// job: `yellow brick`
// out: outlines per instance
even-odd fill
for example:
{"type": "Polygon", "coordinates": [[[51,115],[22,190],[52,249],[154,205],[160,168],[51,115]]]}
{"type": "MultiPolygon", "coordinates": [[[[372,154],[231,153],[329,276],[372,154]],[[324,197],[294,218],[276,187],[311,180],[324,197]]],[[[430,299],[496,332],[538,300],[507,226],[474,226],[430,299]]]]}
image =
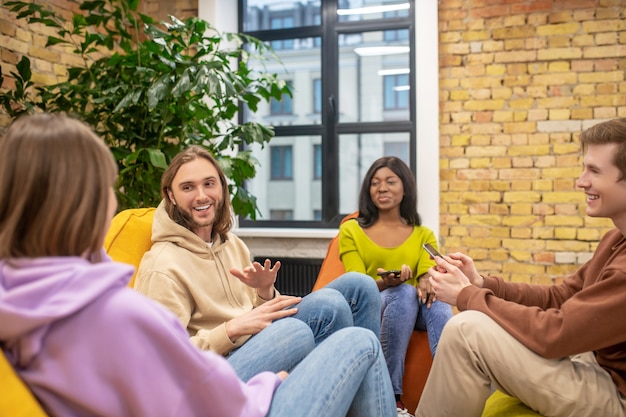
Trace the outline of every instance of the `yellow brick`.
{"type": "Polygon", "coordinates": [[[474,215],[472,216],[464,216],[460,218],[460,224],[465,225],[500,225],[502,220],[501,216],[489,215],[474,215]]]}
{"type": "Polygon", "coordinates": [[[617,34],[612,32],[610,33],[601,33],[596,35],[595,37],[595,41],[596,45],[615,45],[617,42],[617,34]]]}
{"type": "Polygon", "coordinates": [[[491,90],[492,98],[497,99],[510,99],[513,94],[513,93],[512,89],[508,88],[495,88],[491,90]]]}
{"type": "Polygon", "coordinates": [[[493,39],[503,39],[526,38],[531,38],[535,36],[535,30],[532,26],[528,25],[521,25],[519,26],[502,28],[493,30],[491,34],[493,39]]]}
{"type": "Polygon", "coordinates": [[[574,36],[572,40],[572,46],[577,47],[591,46],[595,45],[595,41],[594,36],[589,34],[585,34],[585,35],[574,36]]]}
{"type": "Polygon", "coordinates": [[[583,22],[582,25],[583,32],[587,33],[604,32],[616,32],[623,28],[623,22],[618,19],[613,20],[594,20],[583,22]]]}
{"type": "MultiPolygon", "coordinates": [[[[530,191],[532,188],[532,181],[525,179],[523,180],[513,180],[511,183],[511,187],[510,191],[530,191]]],[[[515,168],[518,169],[522,169],[520,168],[515,168]]]]}
{"type": "Polygon", "coordinates": [[[626,56],[626,45],[610,45],[608,46],[590,46],[584,48],[584,58],[587,59],[610,58],[626,56]]]}
{"type": "Polygon", "coordinates": [[[439,42],[442,43],[455,43],[459,42],[462,38],[462,36],[460,32],[451,32],[447,31],[449,32],[440,32],[439,38],[439,42]]]}
{"type": "MultiPolygon", "coordinates": [[[[546,216],[544,219],[546,226],[562,226],[581,227],[583,224],[583,219],[578,216],[572,216],[557,215],[553,216],[546,216]]],[[[574,238],[574,236],[571,237],[574,238]]]]}
{"type": "Polygon", "coordinates": [[[532,98],[521,98],[523,99],[519,99],[511,100],[509,103],[509,107],[513,109],[529,109],[533,107],[534,105],[534,99],[532,98]]]}
{"type": "Polygon", "coordinates": [[[592,117],[592,109],[572,109],[571,114],[571,118],[574,120],[580,120],[591,119],[592,117]]]}
{"type": "Polygon", "coordinates": [[[533,83],[536,85],[547,85],[551,86],[553,85],[576,84],[578,81],[578,75],[569,71],[568,73],[547,74],[543,75],[536,75],[533,79],[533,83]]]}
{"type": "Polygon", "coordinates": [[[626,105],[626,97],[620,93],[619,95],[592,96],[587,96],[581,97],[581,101],[580,105],[583,107],[588,107],[611,106],[621,106],[626,105]]]}
{"type": "Polygon", "coordinates": [[[595,83],[616,82],[620,82],[624,80],[624,71],[608,71],[604,72],[583,73],[579,74],[579,82],[584,83],[595,83]]]}
{"type": "Polygon", "coordinates": [[[511,205],[510,212],[511,215],[521,216],[525,216],[533,214],[532,213],[532,209],[533,205],[532,204],[524,203],[517,203],[513,205],[511,205]]]}
{"type": "Polygon", "coordinates": [[[542,60],[552,60],[573,59],[577,59],[582,58],[583,54],[581,48],[573,47],[569,47],[567,48],[550,48],[542,50],[537,51],[537,59],[542,60]]]}
{"type": "Polygon", "coordinates": [[[529,74],[537,74],[544,73],[548,71],[548,63],[546,62],[534,62],[529,64],[528,63],[527,69],[529,74]]]}
{"type": "Polygon", "coordinates": [[[540,217],[536,216],[528,215],[526,216],[510,216],[502,219],[501,224],[505,226],[514,227],[537,227],[542,225],[542,221],[540,217]]]}
{"type": "Polygon", "coordinates": [[[596,229],[578,228],[580,229],[576,229],[576,237],[574,237],[578,240],[585,241],[598,241],[601,237],[600,231],[596,229]]]}
{"type": "Polygon", "coordinates": [[[459,146],[465,146],[469,144],[470,139],[470,135],[454,135],[452,138],[451,145],[456,147],[459,146]]]}
{"type": "Polygon", "coordinates": [[[570,47],[570,40],[569,36],[557,36],[549,38],[549,42],[548,47],[551,48],[566,48],[570,47]]]}
{"type": "Polygon", "coordinates": [[[545,242],[538,240],[532,240],[502,239],[502,248],[510,250],[535,251],[534,250],[545,250],[545,242]]]}
{"type": "Polygon", "coordinates": [[[569,23],[555,24],[540,26],[537,27],[537,35],[542,36],[551,36],[565,34],[573,34],[579,31],[580,27],[580,24],[576,22],[567,22],[569,23]]]}
{"type": "Polygon", "coordinates": [[[493,115],[493,118],[494,122],[502,123],[503,122],[509,122],[513,121],[513,112],[511,111],[495,111],[493,115]]]}
{"type": "Polygon", "coordinates": [[[471,160],[470,167],[474,169],[478,169],[489,168],[491,167],[491,162],[490,158],[472,158],[471,160]]]}
{"type": "Polygon", "coordinates": [[[495,64],[491,65],[487,65],[486,68],[486,74],[491,76],[496,75],[502,75],[506,73],[506,66],[501,64],[495,64]]]}
{"type": "Polygon", "coordinates": [[[607,119],[616,117],[616,109],[613,107],[609,107],[607,108],[598,108],[594,109],[594,118],[599,119],[607,119]]]}
{"type": "Polygon", "coordinates": [[[571,70],[570,63],[566,61],[557,61],[555,62],[551,62],[549,66],[549,71],[552,72],[568,72],[571,70]]]}
{"type": "Polygon", "coordinates": [[[508,39],[510,40],[505,40],[504,49],[507,51],[521,51],[526,49],[525,46],[525,39],[508,39]]]}
{"type": "Polygon", "coordinates": [[[503,197],[503,201],[507,203],[530,203],[537,202],[541,201],[541,193],[537,192],[506,192],[503,197]]]}
{"type": "Polygon", "coordinates": [[[523,179],[528,179],[533,180],[538,178],[541,172],[540,170],[536,169],[521,169],[503,169],[499,171],[499,178],[502,179],[518,180],[523,179]]]}
{"type": "Polygon", "coordinates": [[[563,191],[561,192],[547,192],[542,194],[543,202],[546,203],[579,203],[584,201],[584,194],[579,191],[575,191],[567,192],[563,191]]]}
{"type": "Polygon", "coordinates": [[[472,42],[491,39],[491,34],[489,31],[481,30],[479,31],[468,31],[463,33],[462,38],[463,42],[472,42]]]}
{"type": "Polygon", "coordinates": [[[490,238],[466,238],[462,239],[463,243],[467,246],[476,248],[480,247],[481,248],[501,248],[501,243],[500,239],[490,238]]]}
{"type": "Polygon", "coordinates": [[[469,93],[471,93],[467,90],[455,90],[450,92],[450,99],[453,100],[468,100],[469,98],[469,93]]]}
{"type": "Polygon", "coordinates": [[[537,180],[532,182],[532,189],[538,191],[552,191],[552,181],[548,180],[537,180]]]}
{"type": "Polygon", "coordinates": [[[556,251],[568,251],[583,252],[589,250],[589,244],[586,242],[577,241],[573,240],[550,240],[546,242],[546,249],[556,251]]]}
{"type": "Polygon", "coordinates": [[[538,98],[536,103],[537,107],[542,108],[562,108],[573,107],[578,105],[578,99],[574,97],[550,97],[546,98],[538,98]]]}
{"type": "Polygon", "coordinates": [[[465,151],[467,157],[485,157],[489,156],[490,157],[503,156],[507,154],[507,148],[504,146],[468,146],[465,151]]]}
{"type": "Polygon", "coordinates": [[[571,113],[570,109],[551,109],[549,112],[549,120],[569,120],[570,118],[570,113],[571,113]]]}
{"type": "Polygon", "coordinates": [[[563,154],[578,153],[580,150],[580,145],[577,143],[558,143],[553,145],[552,146],[552,150],[554,154],[563,154]]]}
{"type": "Polygon", "coordinates": [[[537,60],[538,55],[538,51],[512,51],[508,52],[497,52],[495,55],[495,63],[518,62],[531,62],[537,60]]]}
{"type": "Polygon", "coordinates": [[[453,122],[454,120],[454,123],[471,123],[472,121],[472,112],[465,111],[467,112],[457,112],[451,115],[452,119],[453,122]]]}
{"type": "Polygon", "coordinates": [[[560,239],[567,240],[576,239],[576,229],[572,227],[573,228],[556,227],[555,230],[555,234],[554,238],[556,239],[560,239]]]}
{"type": "Polygon", "coordinates": [[[460,169],[469,168],[470,166],[470,160],[466,158],[456,158],[458,159],[451,160],[449,166],[450,169],[460,169]]]}
{"type": "Polygon", "coordinates": [[[507,154],[511,156],[530,155],[545,155],[550,154],[551,150],[550,145],[540,145],[542,146],[534,145],[530,145],[528,146],[512,146],[508,148],[507,154]]]}

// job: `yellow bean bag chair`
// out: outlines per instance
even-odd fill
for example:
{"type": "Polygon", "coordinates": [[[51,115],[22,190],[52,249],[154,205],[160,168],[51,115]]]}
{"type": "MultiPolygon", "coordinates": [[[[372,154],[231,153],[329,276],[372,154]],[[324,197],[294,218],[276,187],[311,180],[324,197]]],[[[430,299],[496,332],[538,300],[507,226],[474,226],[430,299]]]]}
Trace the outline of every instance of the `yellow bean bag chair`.
{"type": "Polygon", "coordinates": [[[542,417],[541,415],[533,411],[516,398],[510,396],[500,391],[495,391],[488,399],[485,405],[485,408],[481,417],[542,417]]]}

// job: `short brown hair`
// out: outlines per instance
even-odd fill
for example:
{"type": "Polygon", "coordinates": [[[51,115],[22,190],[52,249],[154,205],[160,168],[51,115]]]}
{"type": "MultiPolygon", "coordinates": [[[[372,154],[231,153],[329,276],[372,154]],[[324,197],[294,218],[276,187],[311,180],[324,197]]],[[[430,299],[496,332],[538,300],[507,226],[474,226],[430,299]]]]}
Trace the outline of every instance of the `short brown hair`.
{"type": "Polygon", "coordinates": [[[618,149],[614,157],[613,162],[620,171],[620,181],[626,179],[626,118],[617,118],[597,124],[583,131],[580,136],[581,145],[584,151],[589,144],[605,144],[614,143],[618,145],[618,149]]]}
{"type": "Polygon", "coordinates": [[[100,138],[84,123],[60,114],[43,113],[19,118],[8,129],[0,140],[0,234],[0,258],[59,256],[81,256],[90,255],[93,261],[99,261],[107,222],[109,192],[117,177],[117,165],[110,151],[100,138]]]}
{"type": "Polygon", "coordinates": [[[163,174],[161,180],[161,195],[165,203],[165,209],[172,220],[191,231],[192,227],[191,220],[171,201],[168,194],[168,190],[172,191],[172,185],[174,178],[181,166],[196,159],[201,158],[205,159],[213,165],[218,173],[222,190],[223,199],[223,203],[219,211],[216,215],[215,221],[212,227],[212,231],[218,234],[224,239],[227,232],[231,229],[233,222],[231,212],[230,197],[227,180],[225,175],[214,156],[204,148],[198,145],[192,145],[179,153],[174,157],[166,170],[163,174]]]}

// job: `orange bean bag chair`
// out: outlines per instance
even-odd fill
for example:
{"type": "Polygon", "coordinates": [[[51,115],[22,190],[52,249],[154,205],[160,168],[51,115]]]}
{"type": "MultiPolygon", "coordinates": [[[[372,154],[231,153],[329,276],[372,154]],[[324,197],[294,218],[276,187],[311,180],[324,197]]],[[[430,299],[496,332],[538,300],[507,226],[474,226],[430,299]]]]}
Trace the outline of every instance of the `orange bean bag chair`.
{"type": "MultiPolygon", "coordinates": [[[[423,331],[414,331],[411,338],[407,351],[405,362],[405,370],[403,380],[403,390],[402,401],[411,413],[416,409],[418,403],[432,364],[432,357],[428,341],[427,332],[423,331]]],[[[339,251],[338,236],[335,236],[331,241],[328,247],[326,256],[323,262],[316,281],[313,288],[313,291],[323,287],[330,282],[344,273],[345,269],[339,257],[339,251]]],[[[342,223],[347,220],[358,217],[358,212],[355,212],[343,218],[342,223]]]]}

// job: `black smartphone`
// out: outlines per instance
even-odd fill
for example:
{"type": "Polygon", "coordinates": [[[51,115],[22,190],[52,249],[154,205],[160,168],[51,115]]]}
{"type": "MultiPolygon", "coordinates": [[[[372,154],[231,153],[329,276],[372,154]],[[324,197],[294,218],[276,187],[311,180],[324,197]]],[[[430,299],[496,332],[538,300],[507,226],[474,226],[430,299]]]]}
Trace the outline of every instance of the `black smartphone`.
{"type": "Polygon", "coordinates": [[[393,273],[396,278],[399,278],[401,273],[401,270],[385,270],[387,271],[382,271],[377,273],[377,275],[382,276],[384,276],[393,273]]]}
{"type": "Polygon", "coordinates": [[[441,257],[443,256],[431,245],[427,243],[425,244],[423,244],[424,249],[426,250],[433,259],[438,256],[441,257]]]}

